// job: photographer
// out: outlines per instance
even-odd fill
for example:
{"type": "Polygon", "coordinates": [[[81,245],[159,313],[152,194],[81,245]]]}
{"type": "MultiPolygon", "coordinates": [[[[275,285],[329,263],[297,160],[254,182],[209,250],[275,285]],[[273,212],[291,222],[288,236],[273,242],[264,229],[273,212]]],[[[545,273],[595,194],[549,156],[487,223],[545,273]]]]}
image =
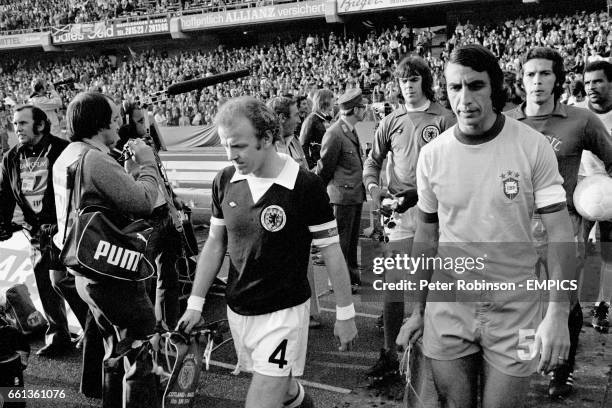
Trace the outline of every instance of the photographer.
{"type": "MultiPolygon", "coordinates": [[[[148,242],[149,259],[155,259],[157,274],[157,285],[151,284],[149,291],[151,299],[155,302],[155,312],[158,325],[163,321],[170,328],[174,328],[177,322],[179,310],[179,299],[178,272],[175,266],[177,260],[181,255],[181,237],[179,233],[182,229],[182,223],[176,210],[183,207],[173,199],[172,192],[166,185],[164,171],[159,158],[154,151],[157,167],[158,193],[153,212],[147,220],[155,230],[148,242]]],[[[124,105],[126,124],[120,128],[119,133],[122,145],[131,140],[148,140],[148,135],[145,117],[146,111],[140,109],[136,103],[124,105]]],[[[126,170],[137,179],[141,168],[133,160],[129,159],[125,163],[126,170]]]]}
{"type": "Polygon", "coordinates": [[[62,107],[62,101],[61,97],[52,83],[47,86],[46,82],[42,79],[37,78],[32,81],[31,87],[33,92],[28,100],[28,103],[37,107],[45,113],[51,125],[50,133],[56,136],[61,136],[61,130],[59,124],[59,119],[56,111],[62,107]]]}
{"type": "MultiPolygon", "coordinates": [[[[69,105],[67,111],[67,131],[72,142],[59,157],[54,167],[54,183],[58,213],[58,234],[55,242],[63,247],[65,226],[68,221],[69,171],[83,157],[80,189],[81,193],[79,207],[92,206],[102,206],[117,214],[130,214],[136,217],[150,217],[158,193],[157,172],[153,150],[140,140],[131,141],[130,146],[135,163],[141,167],[136,181],[109,155],[111,149],[119,140],[118,131],[121,121],[118,107],[105,95],[93,92],[85,92],[76,96],[69,105]]],[[[89,306],[104,340],[103,388],[102,393],[103,407],[122,406],[123,390],[122,382],[124,373],[122,365],[114,366],[108,361],[117,355],[118,342],[145,339],[154,332],[155,322],[154,308],[146,292],[145,282],[139,281],[127,281],[115,279],[95,279],[80,275],[76,270],[68,269],[74,274],[78,293],[89,306]]]]}
{"type": "Polygon", "coordinates": [[[26,105],[15,108],[13,123],[19,143],[8,151],[2,161],[0,181],[0,241],[11,238],[12,232],[10,227],[16,205],[22,210],[24,219],[23,227],[30,240],[31,248],[31,258],[37,287],[41,301],[49,325],[46,335],[46,346],[38,351],[37,355],[53,358],[64,354],[72,349],[65,308],[63,300],[66,299],[83,328],[88,308],[79,297],[75,289],[73,277],[67,273],[64,267],[55,262],[58,252],[51,242],[51,236],[55,233],[57,224],[52,179],[52,166],[57,158],[67,145],[67,142],[51,135],[49,131],[49,123],[43,111],[31,105],[26,105]]]}

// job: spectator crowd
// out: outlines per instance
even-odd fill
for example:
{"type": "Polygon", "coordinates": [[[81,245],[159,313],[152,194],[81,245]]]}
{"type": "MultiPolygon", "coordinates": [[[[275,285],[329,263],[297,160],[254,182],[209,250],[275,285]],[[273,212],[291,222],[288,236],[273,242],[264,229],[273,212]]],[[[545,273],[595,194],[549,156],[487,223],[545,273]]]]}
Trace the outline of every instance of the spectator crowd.
{"type": "MultiPolygon", "coordinates": [[[[519,18],[485,26],[477,26],[468,22],[458,24],[440,50],[432,41],[434,35],[429,29],[415,30],[404,25],[373,30],[364,36],[339,35],[334,32],[309,34],[293,39],[277,39],[273,43],[230,49],[221,45],[213,51],[185,50],[174,52],[153,49],[140,54],[97,56],[93,55],[55,58],[35,56],[18,59],[8,58],[0,62],[0,97],[8,104],[25,102],[31,92],[30,85],[33,78],[41,78],[50,83],[74,77],[76,86],[58,89],[65,103],[82,90],[99,90],[113,97],[117,103],[124,101],[151,101],[152,94],[167,89],[171,84],[199,77],[246,68],[250,69],[252,76],[156,101],[149,105],[159,123],[169,126],[210,124],[220,102],[235,96],[249,94],[266,101],[276,95],[311,96],[316,89],[328,88],[338,95],[348,88],[359,87],[374,102],[387,102],[393,106],[398,103],[401,93],[391,74],[402,55],[415,51],[426,60],[433,72],[436,96],[444,105],[446,101],[443,68],[453,47],[474,43],[482,44],[495,54],[507,75],[509,100],[519,100],[521,92],[515,79],[522,53],[530,47],[541,45],[556,48],[563,57],[569,74],[563,101],[567,101],[575,93],[579,95],[584,93],[580,75],[586,63],[611,57],[612,48],[611,20],[606,12],[596,13],[579,12],[568,16],[544,16],[519,18]]],[[[107,9],[117,9],[109,3],[107,9]]]]}

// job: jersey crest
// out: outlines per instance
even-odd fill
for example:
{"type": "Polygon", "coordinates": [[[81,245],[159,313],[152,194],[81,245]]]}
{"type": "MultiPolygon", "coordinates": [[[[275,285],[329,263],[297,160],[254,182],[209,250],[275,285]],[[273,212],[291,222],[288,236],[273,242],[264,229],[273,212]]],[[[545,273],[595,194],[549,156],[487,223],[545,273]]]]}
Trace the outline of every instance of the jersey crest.
{"type": "Polygon", "coordinates": [[[503,172],[500,176],[502,180],[503,192],[506,197],[512,200],[518,195],[520,189],[519,180],[519,173],[508,170],[507,172],[503,172]]]}
{"type": "Polygon", "coordinates": [[[435,138],[440,134],[440,131],[438,127],[434,125],[429,125],[425,127],[424,127],[422,131],[422,139],[427,143],[428,143],[435,138]]]}
{"type": "Polygon", "coordinates": [[[183,389],[188,388],[192,383],[195,376],[195,365],[193,361],[189,360],[184,363],[179,374],[178,379],[179,386],[183,389]]]}
{"type": "Polygon", "coordinates": [[[276,205],[270,205],[262,211],[260,220],[262,225],[267,231],[272,232],[276,232],[281,230],[285,226],[286,222],[286,214],[284,210],[280,206],[276,205]]]}

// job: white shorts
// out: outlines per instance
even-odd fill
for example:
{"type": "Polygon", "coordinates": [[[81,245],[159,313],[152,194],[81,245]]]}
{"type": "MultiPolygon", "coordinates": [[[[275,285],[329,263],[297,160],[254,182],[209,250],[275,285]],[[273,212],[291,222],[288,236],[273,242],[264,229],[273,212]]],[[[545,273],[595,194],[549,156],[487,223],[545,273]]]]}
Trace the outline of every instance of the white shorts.
{"type": "Polygon", "coordinates": [[[301,376],[304,370],[307,347],[310,307],[310,299],[303,304],[264,315],[246,316],[237,314],[227,307],[228,320],[238,358],[235,374],[241,371],[256,372],[263,375],[278,377],[301,376]]]}
{"type": "Polygon", "coordinates": [[[403,213],[399,214],[393,213],[392,220],[395,224],[393,228],[384,227],[385,233],[389,238],[390,242],[403,240],[414,237],[416,229],[416,218],[417,210],[415,205],[403,213]]]}

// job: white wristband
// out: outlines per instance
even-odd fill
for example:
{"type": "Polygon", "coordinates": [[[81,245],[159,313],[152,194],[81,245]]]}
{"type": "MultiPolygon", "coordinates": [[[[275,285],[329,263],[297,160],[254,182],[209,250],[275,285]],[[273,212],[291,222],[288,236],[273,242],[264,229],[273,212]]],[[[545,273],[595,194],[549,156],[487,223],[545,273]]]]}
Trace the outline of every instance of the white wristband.
{"type": "Polygon", "coordinates": [[[203,308],[205,302],[205,298],[198,296],[192,295],[188,298],[187,305],[187,309],[189,309],[201,312],[203,308]]]}
{"type": "Polygon", "coordinates": [[[379,188],[379,185],[375,183],[369,183],[367,187],[368,194],[369,192],[371,196],[371,189],[374,187],[379,188]]]}
{"type": "Polygon", "coordinates": [[[355,310],[354,305],[352,302],[350,305],[342,307],[336,306],[336,319],[339,320],[347,320],[351,319],[355,317],[355,310]]]}

